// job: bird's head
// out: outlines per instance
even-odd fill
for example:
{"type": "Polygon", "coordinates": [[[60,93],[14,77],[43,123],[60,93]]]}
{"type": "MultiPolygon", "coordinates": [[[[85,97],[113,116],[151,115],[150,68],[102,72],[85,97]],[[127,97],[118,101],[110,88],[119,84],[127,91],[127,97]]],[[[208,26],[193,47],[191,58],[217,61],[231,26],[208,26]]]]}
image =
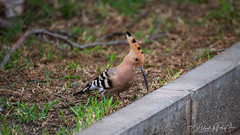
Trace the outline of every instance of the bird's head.
{"type": "Polygon", "coordinates": [[[132,61],[130,62],[137,66],[143,66],[144,62],[144,57],[143,52],[140,46],[137,42],[131,35],[127,30],[126,34],[128,41],[128,42],[130,46],[130,51],[129,55],[130,59],[128,60],[132,61]]]}
{"type": "Polygon", "coordinates": [[[137,67],[140,67],[140,69],[144,78],[144,80],[148,91],[148,85],[147,80],[143,67],[144,61],[144,57],[143,52],[140,46],[135,39],[131,36],[130,32],[127,31],[126,34],[128,41],[128,42],[130,46],[130,51],[127,57],[129,58],[127,59],[137,67]]]}

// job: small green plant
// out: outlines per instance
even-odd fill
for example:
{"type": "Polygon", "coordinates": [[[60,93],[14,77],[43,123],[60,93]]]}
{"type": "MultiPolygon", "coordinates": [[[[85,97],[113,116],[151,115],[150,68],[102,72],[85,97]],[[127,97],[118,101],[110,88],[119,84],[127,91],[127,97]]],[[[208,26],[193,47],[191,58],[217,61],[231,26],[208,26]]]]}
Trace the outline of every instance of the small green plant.
{"type": "Polygon", "coordinates": [[[44,129],[46,128],[42,128],[42,135],[49,135],[48,131],[46,130],[44,129]]]}
{"type": "Polygon", "coordinates": [[[15,114],[17,119],[19,119],[19,121],[24,122],[37,121],[43,119],[47,116],[49,110],[57,103],[62,99],[55,99],[55,100],[49,103],[49,105],[45,100],[45,105],[42,110],[42,113],[40,113],[40,111],[36,104],[36,103],[31,104],[33,105],[29,105],[25,104],[22,100],[22,102],[18,101],[17,106],[17,114],[15,114]]]}
{"type": "Polygon", "coordinates": [[[16,27],[12,27],[8,28],[5,34],[1,35],[0,40],[2,44],[5,44],[10,45],[12,40],[19,34],[22,28],[22,24],[25,22],[21,22],[20,19],[16,18],[18,19],[14,19],[13,22],[15,22],[14,25],[16,27]]]}
{"type": "Polygon", "coordinates": [[[17,132],[19,128],[20,124],[18,124],[16,125],[13,121],[12,123],[12,127],[11,128],[12,134],[17,135],[17,132]]]}
{"type": "Polygon", "coordinates": [[[144,39],[144,41],[148,41],[148,40],[145,33],[143,31],[139,30],[140,31],[136,32],[135,37],[136,35],[136,38],[140,39],[144,39]]]}
{"type": "Polygon", "coordinates": [[[22,122],[29,122],[34,120],[38,120],[40,115],[39,112],[39,110],[36,104],[34,102],[32,106],[30,106],[26,105],[22,100],[22,102],[18,101],[17,106],[17,118],[22,122]]]}
{"type": "Polygon", "coordinates": [[[110,57],[110,61],[108,66],[105,67],[108,69],[112,66],[114,60],[116,59],[117,53],[113,54],[111,54],[110,57]]]}
{"type": "Polygon", "coordinates": [[[133,17],[134,17],[135,14],[139,12],[140,7],[147,3],[146,0],[130,0],[132,1],[126,0],[115,1],[109,0],[102,0],[99,2],[101,2],[110,6],[117,10],[120,14],[125,15],[129,15],[133,17]]]}
{"type": "Polygon", "coordinates": [[[99,13],[101,18],[103,18],[109,16],[109,12],[110,14],[109,9],[105,3],[100,1],[101,2],[97,2],[99,3],[95,4],[93,8],[95,12],[99,13]]]}
{"type": "Polygon", "coordinates": [[[164,85],[163,79],[160,75],[160,77],[158,77],[158,82],[161,84],[159,85],[164,85]]]}
{"type": "Polygon", "coordinates": [[[174,0],[180,3],[191,3],[198,4],[202,1],[200,0],[174,0]]]}
{"type": "Polygon", "coordinates": [[[154,33],[159,30],[156,29],[157,27],[158,20],[156,19],[158,19],[156,15],[154,14],[150,15],[152,16],[153,20],[151,24],[150,25],[149,29],[147,31],[148,34],[156,34],[154,33]]]}
{"type": "Polygon", "coordinates": [[[52,57],[52,54],[50,49],[47,50],[47,54],[44,50],[43,48],[42,52],[40,51],[38,51],[39,54],[47,60],[45,61],[51,61],[52,57]]]}
{"type": "Polygon", "coordinates": [[[25,70],[26,69],[29,68],[29,60],[27,59],[27,57],[24,58],[25,59],[25,62],[26,64],[22,64],[22,66],[24,66],[23,68],[20,69],[20,72],[21,70],[25,70]],[[25,65],[25,66],[24,66],[25,65]]]}
{"type": "Polygon", "coordinates": [[[25,58],[26,66],[22,69],[27,69],[29,66],[29,62],[26,56],[25,58]]]}
{"type": "Polygon", "coordinates": [[[216,56],[218,51],[213,50],[209,50],[205,49],[203,53],[195,59],[199,60],[202,59],[207,58],[208,60],[215,56],[216,56]]]}
{"type": "Polygon", "coordinates": [[[163,19],[162,21],[161,19],[162,27],[161,28],[165,31],[167,31],[172,28],[175,27],[176,24],[177,23],[168,19],[163,19]]]}
{"type": "Polygon", "coordinates": [[[97,53],[101,53],[102,51],[101,46],[98,45],[98,46],[92,48],[88,48],[84,49],[81,53],[83,54],[87,54],[87,56],[91,55],[93,52],[97,53]]]}
{"type": "Polygon", "coordinates": [[[74,63],[72,60],[72,63],[69,64],[69,66],[71,69],[75,69],[79,66],[78,62],[74,63]]]}
{"type": "Polygon", "coordinates": [[[7,126],[5,120],[5,115],[2,115],[1,119],[2,117],[2,121],[3,127],[2,126],[3,129],[0,133],[4,134],[5,135],[11,135],[10,130],[7,126]]]}
{"type": "Polygon", "coordinates": [[[12,124],[10,128],[5,121],[6,118],[5,115],[2,115],[1,120],[2,118],[2,126],[0,128],[0,134],[3,135],[1,134],[5,135],[9,135],[14,134],[12,135],[17,135],[17,131],[18,131],[20,125],[18,123],[17,125],[12,122],[12,124]]]}
{"type": "Polygon", "coordinates": [[[65,120],[65,116],[62,110],[61,109],[59,110],[60,112],[59,118],[62,119],[63,122],[66,123],[67,123],[66,118],[65,120]]]}
{"type": "MultiPolygon", "coordinates": [[[[41,0],[27,0],[25,1],[31,5],[31,6],[39,7],[42,9],[40,11],[42,15],[46,15],[50,16],[52,13],[54,9],[53,8],[49,3],[48,5],[48,2],[41,0]]],[[[34,7],[30,7],[32,8],[34,7]]]]}
{"type": "Polygon", "coordinates": [[[60,131],[56,134],[59,135],[66,135],[71,134],[72,130],[68,128],[61,126],[60,127],[60,131]]]}
{"type": "MultiPolygon", "coordinates": [[[[9,70],[15,68],[19,68],[18,64],[20,56],[21,56],[20,52],[19,51],[14,53],[13,53],[10,60],[8,61],[4,67],[4,70],[9,70]]],[[[6,53],[2,53],[3,57],[6,53]]]]}
{"type": "Polygon", "coordinates": [[[46,58],[47,61],[50,61],[52,57],[52,54],[49,48],[47,51],[47,54],[44,50],[42,54],[44,58],[46,58]]]}
{"type": "Polygon", "coordinates": [[[146,54],[152,55],[152,49],[142,48],[143,53],[146,54]]]}
{"type": "Polygon", "coordinates": [[[181,72],[179,71],[175,72],[172,68],[170,71],[168,67],[167,67],[165,68],[167,72],[167,76],[164,78],[160,76],[159,78],[158,76],[158,83],[159,81],[160,85],[163,85],[169,82],[170,81],[175,79],[179,77],[181,72]]]}
{"type": "Polygon", "coordinates": [[[76,9],[77,8],[75,0],[74,2],[70,1],[62,0],[58,0],[59,8],[60,11],[63,17],[63,18],[67,19],[71,18],[74,14],[74,12],[76,9]]]}
{"type": "Polygon", "coordinates": [[[113,101],[113,97],[112,97],[109,99],[107,98],[104,103],[103,100],[99,101],[97,101],[97,97],[93,98],[88,98],[88,103],[83,106],[80,104],[70,108],[72,109],[72,110],[75,114],[77,116],[76,121],[76,127],[75,132],[77,132],[83,128],[87,127],[91,124],[103,118],[109,114],[110,110],[115,109],[116,109],[117,106],[119,102],[119,100],[117,100],[114,104],[113,101]]]}
{"type": "Polygon", "coordinates": [[[101,73],[104,71],[101,67],[102,66],[98,65],[98,72],[101,73]]]}
{"type": "Polygon", "coordinates": [[[41,119],[46,117],[48,113],[49,110],[62,99],[60,98],[58,99],[56,99],[48,104],[46,100],[45,103],[45,105],[43,109],[42,108],[42,112],[41,119]]]}
{"type": "Polygon", "coordinates": [[[85,69],[86,69],[88,68],[84,65],[82,64],[79,66],[85,69]]]}
{"type": "Polygon", "coordinates": [[[65,86],[65,91],[63,92],[66,92],[67,91],[70,86],[71,88],[72,83],[71,85],[71,78],[76,79],[80,79],[83,77],[79,76],[71,75],[69,69],[68,72],[67,76],[64,76],[59,79],[67,79],[68,83],[66,87],[65,86]]]}
{"type": "Polygon", "coordinates": [[[72,26],[71,28],[70,26],[70,32],[74,35],[78,36],[82,36],[84,31],[84,29],[79,27],[72,26]]]}
{"type": "Polygon", "coordinates": [[[46,79],[46,83],[49,83],[50,81],[50,76],[49,78],[50,73],[51,72],[46,70],[45,73],[46,79]]]}
{"type": "Polygon", "coordinates": [[[3,88],[12,90],[19,81],[18,79],[17,81],[16,81],[11,85],[7,84],[9,85],[3,86],[1,87],[3,88]]]}
{"type": "Polygon", "coordinates": [[[8,110],[12,107],[12,103],[5,97],[0,97],[0,107],[7,112],[8,112],[8,110]]]}
{"type": "Polygon", "coordinates": [[[232,6],[232,1],[220,0],[219,3],[220,1],[221,8],[219,10],[215,10],[209,13],[208,17],[209,19],[214,18],[224,18],[230,21],[237,16],[236,15],[236,14],[232,6]]]}

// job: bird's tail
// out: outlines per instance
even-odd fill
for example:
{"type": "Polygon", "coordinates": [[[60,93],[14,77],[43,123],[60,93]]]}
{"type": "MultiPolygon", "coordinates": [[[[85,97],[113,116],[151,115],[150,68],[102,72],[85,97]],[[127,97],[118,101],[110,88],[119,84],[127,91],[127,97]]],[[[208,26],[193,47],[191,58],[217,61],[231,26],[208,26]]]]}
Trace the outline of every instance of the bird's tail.
{"type": "Polygon", "coordinates": [[[89,91],[90,86],[87,86],[85,89],[78,91],[73,94],[73,96],[75,96],[79,94],[84,94],[88,89],[89,91]]]}

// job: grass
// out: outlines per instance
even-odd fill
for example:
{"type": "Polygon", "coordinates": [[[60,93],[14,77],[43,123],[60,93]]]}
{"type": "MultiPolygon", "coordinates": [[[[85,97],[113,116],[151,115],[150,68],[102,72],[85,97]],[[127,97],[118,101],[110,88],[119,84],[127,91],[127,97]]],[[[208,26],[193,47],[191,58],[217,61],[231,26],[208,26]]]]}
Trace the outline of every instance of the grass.
{"type": "MultiPolygon", "coordinates": [[[[33,103],[31,106],[30,104],[28,105],[22,101],[18,101],[17,104],[17,112],[16,112],[9,116],[10,117],[20,122],[21,123],[28,123],[34,121],[44,121],[46,118],[50,109],[62,99],[56,99],[48,103],[45,100],[45,104],[43,107],[41,112],[36,103],[33,103]]],[[[8,135],[13,134],[15,134],[14,135],[18,133],[18,130],[20,126],[20,124],[15,124],[13,120],[11,126],[8,126],[5,120],[6,120],[6,116],[4,115],[1,116],[3,126],[1,127],[0,128],[1,129],[0,134],[8,135]]],[[[13,108],[15,107],[11,105],[13,104],[6,99],[8,98],[4,98],[0,97],[0,107],[3,108],[4,111],[7,112],[11,109],[9,108],[13,108]]]]}
{"type": "Polygon", "coordinates": [[[232,21],[233,18],[236,18],[236,12],[235,12],[233,7],[232,5],[232,1],[220,0],[219,3],[220,1],[221,8],[217,10],[211,11],[209,15],[208,14],[208,19],[215,18],[223,18],[229,21],[232,21]]]}
{"type": "Polygon", "coordinates": [[[97,2],[99,3],[93,6],[95,7],[93,7],[94,11],[95,11],[101,15],[100,17],[103,18],[109,16],[109,9],[105,3],[100,1],[101,2],[97,2]]]}
{"type": "Polygon", "coordinates": [[[147,41],[148,40],[145,33],[142,31],[140,30],[135,33],[136,38],[140,39],[144,39],[142,40],[147,41]]]}
{"type": "Polygon", "coordinates": [[[12,123],[11,127],[8,127],[6,122],[5,121],[5,117],[6,119],[5,115],[2,115],[1,120],[2,118],[2,131],[0,131],[0,134],[7,135],[13,135],[11,134],[16,135],[17,135],[20,124],[17,124],[17,125],[13,123],[12,123]]]}
{"type": "MultiPolygon", "coordinates": [[[[118,108],[116,108],[119,102],[119,100],[113,102],[113,97],[107,98],[105,102],[103,102],[103,100],[98,101],[97,97],[90,97],[89,99],[88,97],[88,101],[83,107],[80,102],[80,104],[76,104],[75,106],[71,107],[71,109],[77,117],[74,117],[76,124],[75,132],[77,132],[84,128],[101,119],[108,115],[110,112],[118,108]]],[[[43,122],[45,121],[49,111],[54,105],[58,103],[61,99],[55,99],[55,100],[48,103],[45,100],[45,104],[42,109],[39,109],[39,108],[36,103],[28,104],[27,104],[22,101],[18,101],[17,104],[17,108],[15,109],[18,111],[11,116],[10,117],[22,123],[28,123],[34,121],[39,121],[43,122]]],[[[8,127],[5,121],[5,115],[2,115],[2,121],[3,125],[1,133],[4,134],[14,134],[18,133],[18,131],[20,124],[16,124],[13,122],[11,127],[8,127]]],[[[9,110],[12,106],[11,102],[8,101],[7,98],[0,98],[1,107],[6,111],[10,111],[9,110]]],[[[73,133],[72,128],[67,128],[62,126],[59,131],[58,134],[70,134],[72,131],[73,133]]],[[[66,125],[68,121],[65,118],[64,112],[60,109],[59,110],[59,117],[66,125]]],[[[48,134],[48,131],[43,128],[42,131],[43,134],[48,134]]]]}
{"type": "Polygon", "coordinates": [[[7,112],[9,111],[9,110],[12,106],[11,102],[6,98],[2,97],[0,97],[0,107],[7,112]]]}
{"type": "Polygon", "coordinates": [[[148,34],[155,34],[156,30],[157,31],[156,27],[157,29],[158,18],[155,14],[151,14],[151,15],[153,19],[152,24],[151,22],[150,26],[147,31],[148,34]]]}
{"type": "Polygon", "coordinates": [[[69,65],[69,68],[73,69],[77,69],[78,65],[79,66],[78,62],[75,63],[73,60],[69,65]]]}
{"type": "Polygon", "coordinates": [[[183,3],[189,3],[200,4],[201,0],[175,0],[176,2],[183,3]]]}
{"type": "Polygon", "coordinates": [[[70,28],[70,32],[74,35],[78,36],[82,36],[84,31],[84,29],[80,27],[72,26],[70,28]]]}
{"type": "MultiPolygon", "coordinates": [[[[82,77],[81,76],[71,75],[69,70],[68,68],[68,72],[67,76],[64,76],[59,79],[67,79],[67,86],[66,86],[64,91],[62,92],[64,93],[69,90],[67,89],[69,88],[75,85],[76,84],[72,84],[71,82],[71,78],[74,79],[81,79],[82,77]]],[[[77,66],[78,66],[78,65],[77,64],[77,66]]],[[[78,85],[78,84],[77,83],[77,85],[78,85]]]]}
{"type": "Polygon", "coordinates": [[[142,6],[148,2],[145,0],[130,0],[132,1],[126,0],[115,1],[109,0],[101,0],[100,2],[108,5],[112,7],[118,11],[121,15],[129,15],[133,17],[134,17],[135,14],[139,12],[141,6],[142,6]]]}
{"type": "Polygon", "coordinates": [[[47,49],[47,52],[44,51],[44,49],[41,51],[37,51],[40,55],[42,57],[45,59],[47,60],[45,61],[49,61],[47,62],[51,61],[52,57],[52,53],[50,49],[47,49]]]}
{"type": "Polygon", "coordinates": [[[152,55],[152,51],[153,49],[142,48],[143,53],[145,54],[152,55]]]}
{"type": "Polygon", "coordinates": [[[59,118],[63,120],[62,121],[66,124],[67,122],[65,118],[65,116],[62,110],[61,109],[59,110],[60,112],[59,118]]]}
{"type": "Polygon", "coordinates": [[[213,50],[209,50],[205,49],[202,54],[197,57],[196,59],[198,60],[207,58],[208,60],[215,56],[216,56],[218,51],[213,50]]]}
{"type": "Polygon", "coordinates": [[[37,103],[33,103],[33,105],[31,106],[26,105],[22,100],[22,102],[18,101],[17,106],[17,110],[16,119],[17,119],[21,122],[27,122],[27,123],[31,121],[35,121],[39,120],[40,116],[39,110],[36,104],[37,103]]]}
{"type": "Polygon", "coordinates": [[[72,130],[68,128],[62,126],[61,125],[60,130],[57,134],[58,135],[66,135],[71,134],[72,130]]]}
{"type": "Polygon", "coordinates": [[[42,0],[27,0],[25,1],[31,5],[31,6],[40,8],[42,10],[40,10],[42,15],[47,15],[48,16],[52,15],[53,11],[54,11],[53,7],[46,2],[42,0]]]}
{"type": "Polygon", "coordinates": [[[15,117],[15,118],[21,122],[28,122],[26,123],[33,121],[41,121],[45,119],[46,119],[46,117],[50,109],[57,103],[62,99],[56,99],[48,104],[46,100],[45,103],[45,105],[42,110],[42,112],[41,112],[36,103],[31,104],[33,105],[28,105],[22,101],[20,102],[19,100],[17,103],[17,113],[15,117]]]}
{"type": "Polygon", "coordinates": [[[15,81],[12,85],[8,84],[6,86],[2,86],[2,88],[7,88],[5,89],[13,90],[13,89],[15,86],[19,81],[18,79],[17,81],[15,81]]]}
{"type": "Polygon", "coordinates": [[[29,67],[29,61],[26,56],[25,59],[26,65],[20,70],[28,69],[29,67]]]}
{"type": "Polygon", "coordinates": [[[50,81],[50,76],[49,78],[50,73],[51,72],[46,70],[45,72],[46,82],[47,83],[51,82],[50,81]]]}
{"type": "MultiPolygon", "coordinates": [[[[112,54],[109,56],[107,56],[107,59],[110,59],[109,64],[105,65],[105,68],[108,69],[112,67],[114,60],[115,62],[116,57],[118,54],[118,52],[117,52],[113,54],[112,54]]],[[[99,73],[105,72],[103,71],[106,69],[102,69],[100,65],[99,64],[97,68],[99,73]]],[[[120,64],[120,63],[121,62],[117,63],[120,64]]]]}
{"type": "Polygon", "coordinates": [[[60,98],[58,99],[56,99],[48,104],[46,100],[45,103],[45,105],[42,111],[42,115],[41,118],[45,118],[47,115],[49,110],[57,103],[62,99],[60,98]]]}
{"type": "Polygon", "coordinates": [[[77,5],[75,1],[58,0],[59,7],[59,11],[60,11],[64,19],[68,19],[75,15],[74,12],[77,8],[77,5]]]}
{"type": "MultiPolygon", "coordinates": [[[[3,69],[6,70],[13,70],[15,68],[19,68],[18,64],[20,57],[21,56],[20,51],[16,51],[18,52],[13,53],[11,57],[11,58],[4,67],[3,69]]],[[[4,58],[5,53],[6,55],[6,49],[4,52],[3,50],[1,57],[2,55],[2,61],[4,58]]]]}
{"type": "Polygon", "coordinates": [[[159,85],[163,85],[162,86],[166,84],[172,80],[173,80],[179,77],[181,72],[179,71],[174,71],[172,68],[170,71],[168,67],[166,67],[165,70],[167,72],[167,76],[166,74],[165,78],[161,77],[162,76],[158,77],[158,82],[161,84],[159,85]]]}
{"type": "Polygon", "coordinates": [[[102,50],[100,45],[97,46],[92,48],[86,48],[82,51],[80,53],[84,55],[89,56],[93,53],[100,53],[104,50],[102,50]]]}
{"type": "Polygon", "coordinates": [[[99,101],[98,101],[96,97],[94,98],[88,98],[88,102],[83,106],[82,107],[81,103],[72,107],[71,108],[74,113],[77,117],[75,118],[76,122],[76,126],[75,133],[79,132],[82,129],[87,127],[91,124],[103,118],[109,114],[112,109],[116,109],[117,104],[118,106],[119,100],[115,101],[117,102],[113,102],[113,97],[109,98],[108,97],[104,103],[103,100],[99,101]]]}
{"type": "Polygon", "coordinates": [[[118,53],[116,52],[115,54],[111,54],[110,57],[110,61],[108,65],[109,66],[105,66],[108,70],[112,65],[114,61],[115,60],[118,53]]]}
{"type": "Polygon", "coordinates": [[[1,119],[2,118],[3,127],[2,134],[6,135],[10,135],[10,133],[9,129],[6,125],[5,120],[5,115],[2,115],[1,119]]]}
{"type": "Polygon", "coordinates": [[[23,20],[21,23],[20,19],[16,18],[15,20],[14,18],[14,22],[16,22],[15,25],[15,27],[11,27],[7,30],[5,34],[3,34],[0,38],[1,43],[3,44],[10,45],[12,40],[20,33],[22,28],[22,24],[25,22],[23,20]]]}

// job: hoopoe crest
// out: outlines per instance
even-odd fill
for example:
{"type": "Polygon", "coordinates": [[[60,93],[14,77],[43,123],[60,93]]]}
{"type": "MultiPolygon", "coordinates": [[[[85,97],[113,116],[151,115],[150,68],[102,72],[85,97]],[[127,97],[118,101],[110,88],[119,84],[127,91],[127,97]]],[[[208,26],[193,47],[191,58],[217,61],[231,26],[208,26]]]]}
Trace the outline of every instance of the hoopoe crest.
{"type": "Polygon", "coordinates": [[[105,101],[105,97],[104,94],[107,93],[117,93],[119,97],[123,100],[120,96],[119,93],[127,90],[133,85],[135,78],[135,74],[136,76],[135,69],[139,67],[141,71],[144,78],[145,83],[148,91],[148,85],[145,73],[143,68],[144,60],[144,56],[141,48],[134,38],[133,38],[129,32],[126,32],[127,39],[130,46],[130,50],[127,56],[126,56],[121,64],[115,67],[107,69],[100,75],[86,85],[84,89],[73,94],[76,95],[81,93],[82,94],[86,92],[95,90],[99,90],[99,93],[101,93],[105,101]]]}

